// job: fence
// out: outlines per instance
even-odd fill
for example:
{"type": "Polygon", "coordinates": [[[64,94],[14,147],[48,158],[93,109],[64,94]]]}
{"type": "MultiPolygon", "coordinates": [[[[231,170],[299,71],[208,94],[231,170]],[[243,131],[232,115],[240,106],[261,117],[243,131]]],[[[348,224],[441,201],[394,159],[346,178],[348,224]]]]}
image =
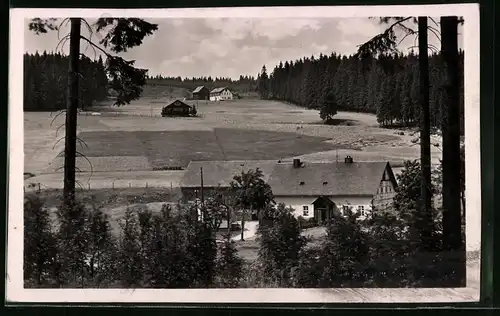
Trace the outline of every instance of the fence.
{"type": "MultiPolygon", "coordinates": [[[[168,189],[172,194],[180,189],[178,183],[171,181],[166,182],[157,180],[144,181],[138,180],[129,181],[127,180],[112,180],[104,181],[101,180],[97,181],[90,181],[83,183],[77,181],[76,188],[77,191],[104,190],[127,189],[168,189]]],[[[63,183],[59,182],[47,183],[36,182],[34,183],[29,183],[24,185],[24,193],[38,193],[44,190],[52,190],[63,189],[63,183]]]]}

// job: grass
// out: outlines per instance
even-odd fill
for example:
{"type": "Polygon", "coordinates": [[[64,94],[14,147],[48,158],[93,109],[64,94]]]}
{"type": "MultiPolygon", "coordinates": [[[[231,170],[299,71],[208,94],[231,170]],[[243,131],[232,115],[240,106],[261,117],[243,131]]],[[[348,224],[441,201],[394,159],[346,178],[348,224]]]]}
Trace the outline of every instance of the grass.
{"type": "Polygon", "coordinates": [[[303,135],[298,135],[294,133],[224,128],[215,128],[212,132],[198,131],[131,131],[83,132],[79,135],[87,144],[89,148],[84,148],[80,151],[88,157],[127,156],[146,156],[153,169],[164,168],[168,166],[186,166],[191,160],[247,160],[260,159],[267,160],[278,159],[299,154],[307,154],[322,151],[332,150],[343,147],[325,142],[326,138],[303,135]],[[101,141],[106,138],[106,142],[101,141]],[[251,146],[251,150],[247,149],[251,146]]]}
{"type": "MultiPolygon", "coordinates": [[[[92,202],[99,206],[104,206],[108,208],[118,207],[130,204],[144,204],[158,202],[175,202],[179,200],[181,196],[177,191],[172,192],[168,189],[162,188],[122,188],[120,189],[112,189],[84,190],[80,189],[76,190],[76,198],[84,203],[88,203],[92,202]]],[[[55,207],[61,204],[62,196],[62,190],[58,189],[46,189],[48,190],[43,190],[38,193],[26,193],[26,196],[33,194],[37,195],[45,201],[45,207],[55,207]]]]}

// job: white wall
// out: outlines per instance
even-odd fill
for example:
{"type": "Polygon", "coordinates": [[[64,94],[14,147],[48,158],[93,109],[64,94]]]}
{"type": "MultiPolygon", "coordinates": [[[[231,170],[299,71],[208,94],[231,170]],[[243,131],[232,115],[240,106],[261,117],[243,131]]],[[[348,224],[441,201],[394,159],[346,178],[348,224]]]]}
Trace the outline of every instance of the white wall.
{"type": "MultiPolygon", "coordinates": [[[[275,199],[276,203],[284,203],[288,207],[294,208],[294,214],[296,217],[301,216],[305,218],[314,218],[314,207],[312,203],[318,198],[316,197],[294,197],[276,196],[275,199]],[[307,216],[304,215],[304,206],[308,207],[308,212],[307,216]]],[[[341,211],[344,205],[352,207],[353,212],[357,210],[362,206],[365,211],[371,210],[371,205],[372,197],[363,197],[341,196],[333,196],[329,198],[336,204],[336,205],[341,211]]],[[[360,216],[360,219],[364,218],[366,216],[360,216]]]]}
{"type": "Polygon", "coordinates": [[[232,92],[228,90],[223,90],[225,91],[222,91],[221,95],[221,99],[224,100],[232,100],[233,98],[232,92]]]}
{"type": "Polygon", "coordinates": [[[316,199],[316,197],[285,197],[275,196],[275,200],[277,204],[284,203],[288,207],[294,208],[294,215],[297,217],[301,216],[305,218],[314,218],[314,207],[312,204],[316,199]],[[308,216],[304,216],[303,211],[304,206],[308,206],[308,216]]]}

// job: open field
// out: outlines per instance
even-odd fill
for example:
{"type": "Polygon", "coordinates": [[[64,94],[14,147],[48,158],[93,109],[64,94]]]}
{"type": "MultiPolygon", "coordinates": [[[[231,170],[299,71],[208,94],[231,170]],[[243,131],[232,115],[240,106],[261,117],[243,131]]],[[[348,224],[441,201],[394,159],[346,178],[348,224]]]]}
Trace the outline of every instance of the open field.
{"type": "MultiPolygon", "coordinates": [[[[334,161],[348,154],[358,161],[389,161],[397,165],[406,159],[417,159],[420,148],[411,142],[415,137],[409,132],[402,133],[392,130],[379,128],[373,114],[339,112],[334,125],[323,125],[319,118],[318,111],[305,109],[275,101],[251,100],[240,100],[217,102],[200,101],[197,105],[200,118],[160,118],[161,108],[170,100],[166,98],[143,98],[129,105],[121,107],[102,106],[92,109],[101,115],[79,115],[79,137],[82,141],[78,150],[88,159],[78,158],[77,165],[82,172],[80,176],[84,186],[91,182],[91,188],[111,188],[110,178],[116,178],[115,187],[143,186],[166,186],[175,185],[179,175],[163,174],[152,170],[170,166],[185,166],[190,160],[221,159],[288,159],[296,157],[311,161],[334,161]]],[[[65,121],[62,114],[51,123],[56,113],[26,112],[24,120],[25,171],[36,175],[26,180],[26,184],[39,183],[46,188],[61,188],[63,157],[56,157],[65,142],[57,140],[64,136],[64,128],[56,129],[65,121]]],[[[433,149],[434,162],[440,157],[440,150],[433,149]]],[[[197,101],[187,101],[192,104],[197,101]]]]}

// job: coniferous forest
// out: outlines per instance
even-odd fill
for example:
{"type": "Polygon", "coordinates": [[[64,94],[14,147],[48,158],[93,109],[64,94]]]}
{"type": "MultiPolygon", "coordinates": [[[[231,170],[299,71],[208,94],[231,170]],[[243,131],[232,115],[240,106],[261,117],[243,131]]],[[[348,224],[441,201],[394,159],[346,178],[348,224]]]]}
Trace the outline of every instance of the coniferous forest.
{"type": "MultiPolygon", "coordinates": [[[[419,83],[418,56],[414,54],[385,56],[368,60],[361,60],[352,56],[343,56],[333,53],[329,56],[325,55],[283,62],[277,65],[269,75],[265,66],[256,78],[242,75],[239,79],[202,77],[198,78],[148,77],[147,84],[158,84],[182,87],[192,90],[200,84],[209,87],[224,86],[241,93],[257,90],[263,99],[270,99],[287,102],[303,107],[320,110],[320,117],[328,122],[339,111],[348,111],[372,113],[377,115],[378,121],[382,127],[401,126],[411,127],[417,125],[419,118],[419,83]]],[[[64,109],[66,105],[67,91],[67,71],[68,57],[58,53],[44,53],[24,54],[24,111],[48,111],[64,109]]],[[[99,101],[105,100],[108,95],[108,81],[105,71],[105,64],[101,58],[95,61],[81,56],[81,109],[86,108],[99,101]]],[[[438,128],[441,123],[441,106],[444,97],[443,86],[445,71],[441,56],[434,54],[429,57],[430,75],[430,95],[431,127],[438,128]]],[[[462,122],[461,131],[463,136],[463,55],[461,50],[460,55],[462,80],[461,99],[462,122]]]]}
{"type": "MultiPolygon", "coordinates": [[[[262,97],[291,103],[302,107],[320,110],[322,118],[328,121],[339,111],[349,111],[375,113],[381,126],[416,126],[419,119],[419,79],[418,56],[411,52],[407,55],[398,54],[391,56],[383,56],[369,60],[362,60],[353,56],[342,56],[334,54],[300,59],[295,61],[287,61],[276,66],[269,75],[264,66],[258,80],[260,81],[259,88],[262,97]],[[268,84],[261,82],[268,80],[268,84]]],[[[441,115],[440,111],[444,96],[443,85],[445,73],[444,65],[440,54],[429,55],[430,81],[430,99],[431,127],[440,127],[441,115]]],[[[464,52],[460,51],[460,60],[462,78],[461,83],[461,110],[463,118],[463,61],[464,52]]],[[[463,119],[461,129],[463,135],[463,119]]]]}
{"type": "MultiPolygon", "coordinates": [[[[49,111],[65,109],[67,100],[68,73],[69,57],[58,53],[50,53],[44,52],[41,54],[37,53],[24,55],[24,111],[49,111]]],[[[101,101],[106,99],[108,95],[108,81],[105,70],[105,65],[101,57],[95,61],[87,57],[83,56],[79,59],[81,63],[80,68],[81,73],[80,80],[80,105],[82,109],[92,105],[96,101],[101,101]]]]}

